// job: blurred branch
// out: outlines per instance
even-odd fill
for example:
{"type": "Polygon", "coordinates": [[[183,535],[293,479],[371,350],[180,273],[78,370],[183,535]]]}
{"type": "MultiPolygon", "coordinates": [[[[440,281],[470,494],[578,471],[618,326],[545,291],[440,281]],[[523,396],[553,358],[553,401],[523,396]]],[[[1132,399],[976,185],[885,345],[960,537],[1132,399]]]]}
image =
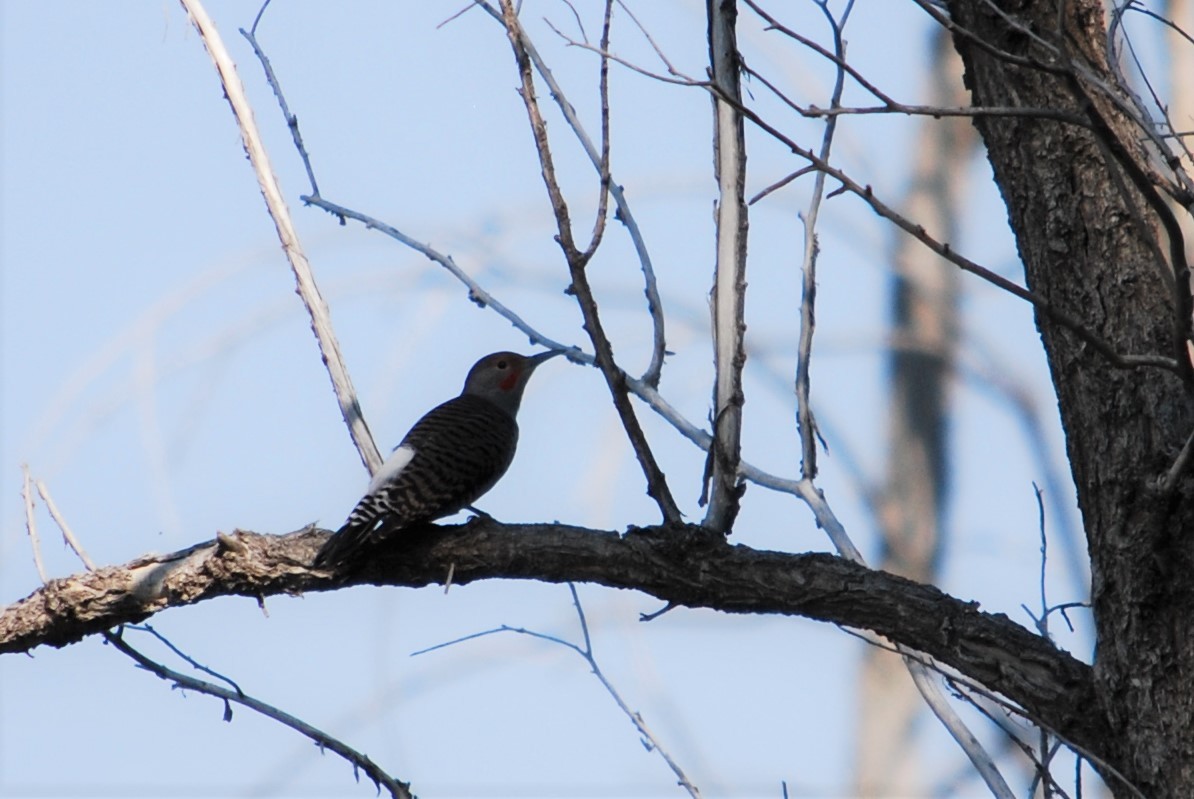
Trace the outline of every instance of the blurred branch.
{"type": "Polygon", "coordinates": [[[656,751],[676,776],[679,784],[695,799],[700,799],[700,791],[647,726],[640,713],[631,710],[614,686],[605,675],[594,655],[586,617],[574,584],[568,583],[584,642],[582,646],[552,635],[522,628],[505,625],[492,629],[468,635],[414,652],[412,656],[425,654],[486,636],[508,632],[528,636],[559,645],[576,653],[584,659],[593,673],[624,714],[631,722],[642,737],[644,745],[649,751],[656,751]]]}
{"type": "Polygon", "coordinates": [[[312,270],[303,250],[253,116],[251,107],[233,62],[214,24],[199,0],[180,0],[201,38],[218,72],[223,89],[240,129],[243,145],[255,172],[261,191],[296,280],[297,292],[304,302],[343,417],[364,464],[371,475],[380,466],[382,459],[362,414],[359,403],[332,327],[328,308],[316,284],[312,270]]]}
{"type": "MultiPolygon", "coordinates": [[[[949,387],[954,374],[958,324],[958,271],[903,235],[894,236],[888,257],[893,269],[889,282],[890,330],[886,349],[888,390],[886,476],[872,519],[882,544],[876,567],[922,582],[935,583],[942,536],[941,519],[949,486],[949,387]]],[[[858,734],[855,746],[855,789],[860,795],[925,793],[927,769],[916,737],[907,734],[920,714],[921,696],[903,676],[907,664],[874,647],[865,651],[859,674],[858,734]]],[[[957,236],[956,210],[963,206],[967,170],[958,167],[971,161],[978,139],[966,119],[922,120],[907,151],[909,188],[900,209],[946,241],[957,236]]],[[[932,67],[926,70],[924,94],[937,105],[965,102],[960,63],[945,32],[936,28],[929,48],[932,67]]]]}
{"type": "Polygon", "coordinates": [[[710,608],[726,612],[796,615],[873,631],[925,653],[1026,708],[1068,740],[1091,747],[1104,738],[1101,716],[1089,712],[1094,697],[1091,668],[1001,614],[982,613],[975,604],[950,597],[937,589],[822,553],[788,554],[727,545],[722,537],[695,526],[636,528],[626,534],[562,525],[505,525],[479,519],[462,526],[431,526],[426,534],[411,532],[404,544],[376,558],[356,573],[344,575],[309,569],[308,564],[330,532],[311,528],[281,536],[238,531],[170,554],[147,556],[129,563],[52,581],[26,598],[0,610],[0,653],[28,651],[38,645],[64,646],[118,625],[139,622],[160,611],[232,594],[252,599],[367,584],[417,587],[441,583],[454,562],[454,585],[495,578],[591,583],[640,591],[675,605],[710,608]]]}
{"type": "MultiPolygon", "coordinates": [[[[814,157],[810,150],[798,152],[815,168],[814,186],[808,209],[803,218],[805,248],[802,263],[801,327],[795,385],[797,400],[797,418],[802,454],[801,485],[806,500],[842,556],[862,565],[865,561],[815,484],[817,432],[810,401],[810,368],[812,341],[815,325],[816,263],[818,252],[816,224],[824,193],[828,165],[838,116],[828,116],[819,151],[814,157]]],[[[915,648],[897,642],[897,649],[903,657],[904,664],[923,700],[970,760],[992,794],[1000,799],[1013,799],[1014,795],[989,754],[945,696],[915,648]]],[[[834,47],[832,61],[837,65],[835,82],[830,101],[832,108],[840,106],[846,76],[845,43],[842,32],[854,5],[850,0],[836,19],[826,5],[819,6],[833,33],[834,47]]],[[[713,86],[714,93],[725,94],[721,87],[713,86]]],[[[732,98],[746,114],[740,98],[732,98]]],[[[760,122],[756,115],[750,114],[756,123],[760,122]]]]}
{"type": "Polygon", "coordinates": [[[647,441],[627,394],[627,382],[624,374],[616,364],[611,344],[601,322],[598,307],[587,278],[586,269],[592,254],[579,251],[573,239],[569,209],[557,181],[545,123],[541,115],[536,95],[530,59],[523,42],[525,38],[517,13],[511,0],[501,0],[504,24],[516,60],[521,81],[520,93],[526,109],[541,167],[542,176],[551,202],[558,229],[557,240],[565,257],[572,282],[569,288],[576,298],[584,320],[584,327],[594,347],[596,362],[605,379],[616,409],[645,476],[648,494],[658,503],[664,522],[680,523],[681,515],[647,441]]]}

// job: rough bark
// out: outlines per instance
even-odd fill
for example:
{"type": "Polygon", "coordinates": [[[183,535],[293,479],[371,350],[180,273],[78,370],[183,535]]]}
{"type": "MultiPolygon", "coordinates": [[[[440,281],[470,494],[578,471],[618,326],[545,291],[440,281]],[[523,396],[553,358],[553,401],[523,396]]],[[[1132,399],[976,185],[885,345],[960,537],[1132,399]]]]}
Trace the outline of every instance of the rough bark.
{"type": "MultiPolygon", "coordinates": [[[[1073,314],[1122,353],[1180,355],[1173,273],[1161,255],[1169,250],[1156,210],[1125,159],[1147,166],[1140,131],[1104,89],[1115,85],[1104,56],[1105,24],[1101,1],[1075,0],[1066,3],[953,0],[949,4],[974,106],[1052,107],[1090,119],[1090,129],[1032,117],[988,116],[976,120],[1009,212],[1029,286],[1063,312],[1073,314]]],[[[1097,633],[1095,712],[1106,720],[1110,737],[1099,745],[1110,763],[1150,799],[1194,796],[1194,496],[1194,482],[1187,472],[1168,494],[1155,489],[1191,433],[1191,395],[1178,375],[1156,369],[1118,370],[1070,333],[1038,313],[1037,320],[1056,390],[1092,566],[1092,597],[1097,633]]],[[[1120,781],[1108,780],[1116,795],[1131,795],[1120,781]]]]}
{"type": "Polygon", "coordinates": [[[433,534],[412,534],[388,556],[376,558],[356,574],[335,574],[307,567],[329,532],[312,528],[281,536],[238,531],[176,553],[139,559],[130,563],[53,581],[17,603],[0,609],[0,653],[27,651],[38,645],[63,646],[123,623],[136,622],[165,609],[229,595],[259,598],[365,584],[417,587],[444,582],[450,571],[455,584],[500,577],[558,582],[575,581],[639,590],[676,605],[709,608],[732,613],[771,613],[803,616],[875,632],[926,653],[1024,707],[1034,717],[1084,747],[1106,735],[1099,718],[1089,712],[1093,693],[1091,668],[1001,614],[989,614],[931,587],[822,553],[792,555],[729,545],[722,537],[695,526],[633,529],[626,534],[558,525],[506,525],[480,520],[459,527],[432,527],[433,534]]]}

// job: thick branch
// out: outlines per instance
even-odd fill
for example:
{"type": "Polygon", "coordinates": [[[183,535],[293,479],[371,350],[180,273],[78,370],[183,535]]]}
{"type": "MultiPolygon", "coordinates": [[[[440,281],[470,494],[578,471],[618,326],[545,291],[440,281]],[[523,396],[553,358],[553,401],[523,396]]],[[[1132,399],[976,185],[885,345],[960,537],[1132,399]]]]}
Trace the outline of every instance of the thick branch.
{"type": "Polygon", "coordinates": [[[1095,749],[1104,729],[1094,706],[1090,668],[1001,614],[987,614],[934,588],[821,553],[787,554],[734,546],[698,528],[636,528],[625,534],[560,525],[507,525],[478,520],[462,526],[433,528],[433,535],[409,533],[402,547],[352,575],[331,575],[306,566],[329,533],[313,528],[282,536],[239,532],[171,554],[141,558],[126,565],[54,580],[21,601],[0,610],[0,653],[28,651],[38,645],[64,646],[123,623],[138,622],[164,609],[229,595],[257,598],[365,584],[419,587],[443,582],[452,568],[454,584],[496,578],[583,582],[642,591],[672,604],[738,613],[774,613],[800,616],[870,630],[927,654],[1020,704],[1031,716],[1079,745],[1095,749]]]}

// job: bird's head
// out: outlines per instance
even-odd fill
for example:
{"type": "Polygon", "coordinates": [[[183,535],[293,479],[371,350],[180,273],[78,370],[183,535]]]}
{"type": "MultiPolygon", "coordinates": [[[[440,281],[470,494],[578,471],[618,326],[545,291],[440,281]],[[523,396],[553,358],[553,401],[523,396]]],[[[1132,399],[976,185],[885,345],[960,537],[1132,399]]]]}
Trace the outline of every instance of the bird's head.
{"type": "Polygon", "coordinates": [[[530,356],[525,356],[511,352],[498,352],[483,357],[469,371],[462,394],[479,396],[489,400],[513,416],[517,413],[526,384],[532,372],[543,362],[563,352],[557,349],[530,356]]]}

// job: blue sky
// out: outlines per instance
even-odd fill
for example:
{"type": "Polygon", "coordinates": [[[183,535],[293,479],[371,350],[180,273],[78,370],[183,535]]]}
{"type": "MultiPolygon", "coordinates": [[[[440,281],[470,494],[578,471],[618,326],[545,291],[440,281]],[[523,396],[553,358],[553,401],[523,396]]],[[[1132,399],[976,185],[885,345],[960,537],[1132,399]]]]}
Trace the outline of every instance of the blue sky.
{"type": "MultiPolygon", "coordinates": [[[[3,59],[3,418],[0,430],[0,604],[37,588],[19,499],[21,463],[45,481],[91,557],[104,565],[189,545],[237,527],[270,533],[341,522],[368,480],[343,427],[305,317],[208,56],[177,4],[0,4],[3,59]]],[[[237,680],[247,691],[345,739],[425,795],[670,795],[673,780],[573,653],[522,637],[495,636],[411,659],[410,652],[505,623],[577,639],[566,587],[494,582],[439,592],[367,588],[267,601],[268,617],[250,601],[230,598],[161,614],[152,623],[192,656],[237,680]]],[[[555,340],[586,343],[560,258],[503,31],[476,10],[438,29],[463,4],[276,3],[259,32],[311,149],[324,197],[384,220],[450,254],[494,294],[555,340]]],[[[707,795],[776,796],[784,779],[795,795],[830,795],[849,786],[854,669],[862,644],[834,628],[801,619],[733,617],[681,609],[645,626],[636,617],[657,604],[643,595],[581,586],[601,666],[707,795]]],[[[172,690],[93,638],[66,649],[0,657],[0,793],[6,796],[373,796],[344,763],[244,709],[227,725],[215,700],[172,690]]],[[[445,272],[386,238],[301,205],[306,180],[259,66],[236,29],[252,24],[253,5],[229,0],[207,4],[239,66],[379,446],[388,450],[423,411],[458,392],[468,365],[489,350],[529,350],[526,339],[493,313],[477,309],[445,272]]],[[[613,70],[614,178],[626,188],[655,260],[671,328],[662,393],[694,422],[707,418],[711,382],[706,303],[712,262],[709,102],[705,94],[613,70]]],[[[867,555],[877,550],[856,480],[834,451],[848,448],[875,477],[885,458],[882,352],[891,232],[854,198],[836,197],[823,210],[814,402],[831,435],[821,486],[867,555]]],[[[596,372],[553,360],[536,374],[524,400],[519,458],[481,507],[502,520],[554,520],[608,528],[659,521],[596,372]]],[[[1038,533],[1032,483],[1044,480],[1017,423],[995,391],[960,380],[953,429],[956,451],[943,588],[1027,623],[1019,603],[1037,603],[1038,533]]],[[[800,468],[790,391],[797,329],[799,223],[808,185],[798,183],[752,211],[745,456],[759,466],[789,477],[800,468]]],[[[965,339],[1042,408],[1053,467],[1061,465],[1061,440],[1040,346],[1026,305],[965,279],[965,339]]],[[[848,32],[852,61],[899,97],[916,100],[927,50],[928,22],[907,4],[859,3],[848,32]]],[[[590,271],[619,360],[633,373],[645,367],[650,341],[633,250],[616,222],[590,271]]],[[[905,188],[913,124],[901,117],[844,120],[835,156],[854,176],[895,200],[905,188]]],[[[751,486],[734,539],[788,552],[829,548],[802,504],[751,486]]],[[[985,161],[975,159],[958,249],[1018,280],[1017,257],[985,161]]],[[[562,44],[539,18],[574,31],[566,5],[526,3],[528,27],[590,129],[596,131],[594,55],[562,44]]],[[[801,100],[826,105],[831,72],[743,15],[752,66],[782,77],[801,100]]],[[[635,10],[680,71],[703,75],[703,4],[668,0],[635,10]]],[[[684,512],[696,519],[702,456],[641,404],[640,415],[684,512]]],[[[591,227],[594,178],[556,116],[548,119],[580,236],[591,227]]],[[[779,146],[750,134],[750,188],[755,191],[796,168],[779,146]]],[[[954,746],[927,720],[918,732],[933,774],[962,768],[954,746]]],[[[48,571],[62,577],[81,568],[39,515],[48,571]]],[[[650,50],[621,16],[614,50],[656,68],[650,50]]],[[[811,5],[791,18],[824,41],[825,26],[811,5]]],[[[1072,582],[1051,565],[1052,600],[1073,600],[1072,582]]],[[[785,131],[811,145],[817,125],[784,117],[785,131]]],[[[1069,484],[1049,508],[1075,520],[1069,484]]],[[[1091,645],[1081,632],[1062,641],[1083,658],[1091,645]]]]}

